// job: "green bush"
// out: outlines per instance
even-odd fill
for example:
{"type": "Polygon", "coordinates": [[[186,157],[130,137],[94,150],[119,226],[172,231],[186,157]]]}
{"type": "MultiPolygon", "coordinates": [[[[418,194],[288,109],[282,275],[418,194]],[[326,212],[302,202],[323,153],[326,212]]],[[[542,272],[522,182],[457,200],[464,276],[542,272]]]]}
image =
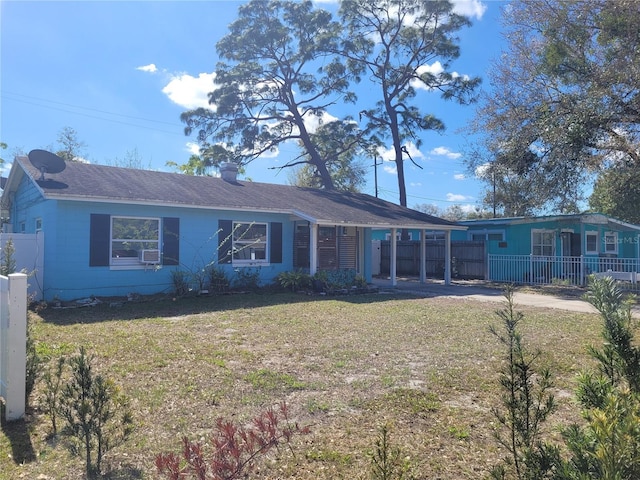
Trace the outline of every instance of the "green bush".
{"type": "Polygon", "coordinates": [[[540,352],[530,352],[525,346],[518,326],[525,316],[514,309],[513,288],[507,287],[505,291],[506,307],[496,312],[501,321],[502,329],[491,325],[490,332],[501,342],[505,352],[503,366],[500,372],[500,384],[502,388],[501,406],[492,409],[498,423],[495,435],[498,442],[508,453],[503,463],[494,467],[490,476],[495,479],[515,478],[519,480],[541,478],[545,478],[552,465],[559,460],[556,449],[542,442],[541,437],[541,428],[548,417],[557,407],[551,391],[553,386],[549,370],[536,368],[536,361],[540,352]]]}
{"type": "Polygon", "coordinates": [[[189,280],[189,276],[188,272],[181,270],[174,270],[171,272],[171,276],[174,289],[174,293],[178,296],[184,296],[188,294],[190,289],[189,280]]]}
{"type": "Polygon", "coordinates": [[[409,462],[404,456],[399,448],[391,446],[389,426],[383,425],[379,431],[379,435],[375,442],[375,449],[369,453],[370,461],[370,478],[373,480],[400,480],[412,478],[411,473],[411,466],[409,462]]]}
{"type": "Polygon", "coordinates": [[[229,290],[230,286],[230,281],[224,269],[216,266],[212,266],[208,269],[209,279],[209,287],[211,291],[216,292],[225,292],[229,290]]]}
{"type": "Polygon", "coordinates": [[[335,270],[321,270],[317,271],[313,278],[313,282],[316,288],[326,291],[331,291],[347,289],[354,287],[363,288],[367,286],[366,280],[362,276],[357,274],[355,269],[339,269],[335,270]]]}
{"type": "Polygon", "coordinates": [[[312,277],[308,274],[300,270],[293,271],[281,272],[277,277],[277,281],[282,288],[289,289],[294,292],[304,290],[310,288],[312,283],[312,277]]]}
{"type": "Polygon", "coordinates": [[[582,415],[587,425],[573,425],[563,432],[570,454],[570,459],[562,465],[560,479],[593,478],[628,480],[640,478],[640,379],[640,350],[633,333],[636,323],[631,314],[631,306],[634,301],[634,296],[625,297],[613,279],[605,277],[601,279],[592,278],[586,298],[599,312],[603,321],[603,345],[599,348],[589,346],[589,352],[598,364],[597,369],[580,374],[577,398],[582,408],[582,415]]]}
{"type": "Polygon", "coordinates": [[[245,290],[254,291],[259,288],[260,280],[260,270],[253,268],[244,267],[242,268],[235,268],[235,277],[233,283],[233,288],[240,290],[245,290]]]}
{"type": "Polygon", "coordinates": [[[92,357],[88,356],[85,349],[81,347],[78,355],[71,357],[68,363],[71,369],[71,377],[61,390],[59,402],[60,415],[65,422],[62,434],[78,441],[84,451],[86,466],[85,470],[87,478],[93,478],[100,475],[103,455],[112,447],[128,438],[132,430],[132,420],[127,400],[111,380],[93,372],[92,357]]]}

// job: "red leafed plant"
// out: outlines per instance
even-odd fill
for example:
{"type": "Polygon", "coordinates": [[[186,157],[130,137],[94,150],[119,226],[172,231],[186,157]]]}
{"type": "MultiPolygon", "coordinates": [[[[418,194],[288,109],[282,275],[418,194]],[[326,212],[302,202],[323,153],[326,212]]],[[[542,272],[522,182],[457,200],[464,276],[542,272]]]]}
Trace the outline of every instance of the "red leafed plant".
{"type": "Polygon", "coordinates": [[[210,438],[210,446],[190,441],[187,437],[183,437],[183,446],[181,454],[171,453],[157,454],[155,461],[158,472],[170,480],[178,480],[189,478],[200,480],[231,480],[241,478],[252,466],[256,458],[283,444],[290,446],[292,435],[309,433],[309,428],[289,422],[287,405],[283,402],[277,410],[271,407],[259,414],[249,426],[244,427],[222,419],[217,420],[215,429],[210,438]]]}

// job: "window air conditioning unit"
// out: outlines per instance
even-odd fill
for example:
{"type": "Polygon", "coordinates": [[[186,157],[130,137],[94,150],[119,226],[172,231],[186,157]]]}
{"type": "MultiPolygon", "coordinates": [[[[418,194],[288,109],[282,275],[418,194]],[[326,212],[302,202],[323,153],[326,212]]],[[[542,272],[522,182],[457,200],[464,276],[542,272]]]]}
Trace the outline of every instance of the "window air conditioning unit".
{"type": "Polygon", "coordinates": [[[144,249],[139,252],[139,259],[141,263],[150,264],[160,264],[160,253],[158,249],[144,249]]]}

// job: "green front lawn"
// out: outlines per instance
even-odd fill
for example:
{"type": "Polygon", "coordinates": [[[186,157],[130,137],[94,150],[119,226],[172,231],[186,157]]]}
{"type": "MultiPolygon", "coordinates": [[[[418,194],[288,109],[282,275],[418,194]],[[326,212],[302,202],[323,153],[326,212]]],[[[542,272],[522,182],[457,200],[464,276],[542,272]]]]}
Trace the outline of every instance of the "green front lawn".
{"type": "MultiPolygon", "coordinates": [[[[309,435],[293,437],[293,454],[286,449],[268,456],[252,478],[345,479],[367,478],[369,457],[381,425],[389,426],[393,445],[399,447],[420,479],[479,479],[503,456],[492,436],[493,417],[490,410],[499,403],[498,371],[503,353],[487,326],[499,323],[494,311],[501,305],[448,298],[421,298],[379,294],[327,298],[282,293],[231,295],[162,300],[72,309],[47,309],[30,315],[39,351],[52,357],[75,354],[81,344],[96,357],[95,370],[112,378],[130,398],[136,429],[130,441],[107,454],[108,478],[155,478],[154,456],[159,452],[179,451],[181,436],[204,440],[219,416],[244,423],[267,407],[286,401],[295,420],[312,428],[309,435]]],[[[549,436],[557,436],[557,424],[578,418],[572,399],[576,373],[589,362],[585,345],[599,342],[599,318],[595,315],[523,308],[526,318],[521,329],[529,346],[544,350],[540,360],[555,373],[560,410],[551,418],[549,436]]],[[[83,478],[83,459],[72,456],[62,440],[49,438],[51,423],[41,410],[42,382],[38,383],[27,421],[4,426],[0,434],[0,479],[29,478],[83,478]]]]}

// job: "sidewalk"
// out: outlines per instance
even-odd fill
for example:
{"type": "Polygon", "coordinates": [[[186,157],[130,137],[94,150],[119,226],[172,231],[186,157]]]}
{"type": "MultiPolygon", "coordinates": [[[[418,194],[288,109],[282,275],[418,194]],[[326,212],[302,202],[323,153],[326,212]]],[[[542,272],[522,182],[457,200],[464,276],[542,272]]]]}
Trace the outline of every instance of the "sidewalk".
{"type": "MultiPolygon", "coordinates": [[[[373,284],[379,287],[380,292],[390,292],[397,291],[406,292],[427,298],[440,297],[463,297],[478,301],[500,303],[505,301],[503,290],[494,287],[484,286],[478,282],[454,282],[450,285],[445,285],[443,281],[433,280],[427,280],[426,284],[421,284],[417,279],[405,278],[399,278],[395,287],[391,286],[391,281],[387,278],[375,278],[373,284]]],[[[523,292],[516,287],[514,295],[515,305],[530,306],[544,308],[551,308],[584,313],[599,313],[592,305],[580,298],[580,296],[551,294],[544,292],[539,293],[523,292]]],[[[640,307],[635,306],[632,313],[636,317],[640,317],[640,307]]]]}

